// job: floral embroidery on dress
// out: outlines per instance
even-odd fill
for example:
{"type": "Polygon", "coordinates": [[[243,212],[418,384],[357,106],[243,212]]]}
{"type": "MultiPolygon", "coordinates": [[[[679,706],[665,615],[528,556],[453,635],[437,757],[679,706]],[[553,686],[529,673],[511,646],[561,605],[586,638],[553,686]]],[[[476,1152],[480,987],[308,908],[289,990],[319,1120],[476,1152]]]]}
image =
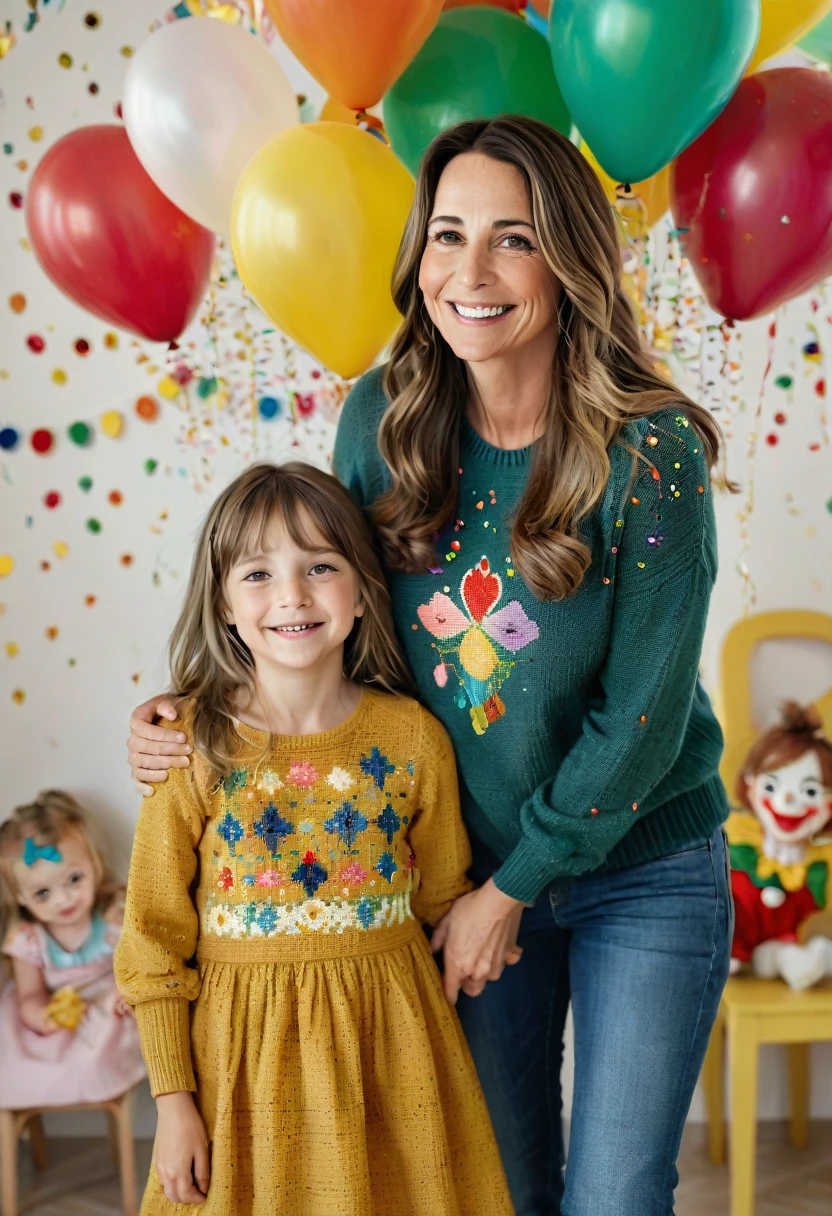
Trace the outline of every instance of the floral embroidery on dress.
{"type": "Polygon", "coordinates": [[[484,556],[478,564],[465,573],[460,583],[460,595],[468,615],[462,612],[446,594],[436,592],[428,603],[420,606],[417,611],[420,622],[439,642],[431,644],[439,651],[440,661],[434,670],[434,678],[439,688],[447,685],[449,667],[456,674],[460,687],[456,699],[461,708],[469,702],[473,728],[477,734],[483,734],[489,725],[504,715],[507,709],[498,692],[515,665],[514,654],[539,638],[539,627],[526,613],[519,601],[514,600],[494,612],[503,592],[502,579],[490,567],[488,559],[484,556]],[[448,662],[455,655],[458,662],[448,662]]]}
{"type": "Polygon", "coordinates": [[[275,904],[215,905],[207,916],[206,934],[213,936],[243,938],[271,937],[279,933],[296,934],[305,932],[340,933],[352,929],[365,931],[402,924],[413,916],[408,891],[382,896],[363,896],[354,900],[341,899],[328,902],[314,898],[291,904],[279,905],[275,904]]]}
{"type": "Polygon", "coordinates": [[[367,872],[357,861],[339,871],[338,877],[341,882],[353,886],[360,886],[366,880],[368,876],[367,872]]]}
{"type": "Polygon", "coordinates": [[[279,872],[273,869],[267,869],[259,874],[256,879],[256,885],[263,887],[280,887],[284,885],[284,878],[279,872]]]}
{"type": "Polygon", "coordinates": [[[314,785],[318,779],[317,771],[314,765],[304,761],[291,764],[287,778],[287,783],[294,785],[299,788],[308,788],[314,785]]]}
{"type": "Polygon", "coordinates": [[[281,815],[280,811],[270,802],[259,819],[253,825],[255,834],[262,837],[269,852],[274,855],[280,846],[281,840],[294,832],[294,825],[281,815]]]}
{"type": "Polygon", "coordinates": [[[362,757],[360,762],[362,771],[367,775],[372,777],[379,789],[383,790],[386,776],[395,773],[395,764],[389,764],[387,755],[382,755],[379,748],[373,747],[371,751],[371,755],[362,757]]]}
{"type": "Polygon", "coordinates": [[[339,810],[331,817],[325,821],[324,826],[327,833],[336,835],[351,849],[358,835],[368,827],[368,819],[361,814],[351,802],[344,802],[339,810]]]}
{"type": "Polygon", "coordinates": [[[394,874],[399,868],[390,852],[384,852],[381,856],[376,864],[375,868],[388,882],[392,882],[394,874]]]}
{"type": "Polygon", "coordinates": [[[292,879],[303,886],[307,894],[311,898],[317,890],[328,878],[328,871],[320,865],[313,852],[309,851],[292,875],[292,879]]]}
{"type": "Polygon", "coordinates": [[[229,890],[234,888],[234,881],[232,873],[228,866],[222,868],[218,877],[217,884],[218,887],[223,890],[229,890]]]}
{"type": "Polygon", "coordinates": [[[227,797],[231,797],[236,790],[244,787],[247,782],[247,770],[243,769],[234,769],[222,782],[223,789],[227,797]]]}
{"type": "Polygon", "coordinates": [[[241,822],[229,810],[217,827],[217,832],[228,844],[229,852],[234,855],[236,843],[244,836],[244,830],[241,822]]]}
{"type": "Polygon", "coordinates": [[[388,802],[383,812],[377,818],[375,822],[381,831],[385,834],[388,844],[392,844],[395,833],[399,830],[402,821],[395,811],[392,805],[388,802]]]}
{"type": "Polygon", "coordinates": [[[345,792],[355,784],[354,779],[348,771],[338,766],[334,766],[326,778],[327,784],[340,793],[345,792]]]}

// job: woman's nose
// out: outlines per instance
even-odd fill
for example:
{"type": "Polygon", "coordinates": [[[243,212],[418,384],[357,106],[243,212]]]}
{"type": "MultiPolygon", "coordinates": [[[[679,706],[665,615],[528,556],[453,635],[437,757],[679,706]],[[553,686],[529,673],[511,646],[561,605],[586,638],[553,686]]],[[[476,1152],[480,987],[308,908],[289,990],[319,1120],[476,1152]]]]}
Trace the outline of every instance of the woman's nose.
{"type": "Polygon", "coordinates": [[[461,263],[457,271],[457,277],[460,284],[470,290],[474,290],[493,282],[494,276],[490,263],[490,256],[487,249],[475,242],[471,242],[463,252],[461,263]]]}

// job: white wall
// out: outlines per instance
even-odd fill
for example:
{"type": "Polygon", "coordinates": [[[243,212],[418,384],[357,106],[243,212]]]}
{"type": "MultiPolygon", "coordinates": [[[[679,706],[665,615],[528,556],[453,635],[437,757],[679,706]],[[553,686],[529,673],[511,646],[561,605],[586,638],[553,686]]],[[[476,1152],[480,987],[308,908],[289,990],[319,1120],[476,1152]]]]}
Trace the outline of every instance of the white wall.
{"type": "MultiPolygon", "coordinates": [[[[119,48],[139,45],[165,6],[108,0],[99,30],[87,30],[78,4],[43,9],[39,26],[25,34],[25,0],[0,0],[0,28],[11,19],[18,43],[0,63],[0,142],[14,145],[0,162],[0,426],[51,426],[60,436],[54,454],[40,458],[27,447],[0,455],[0,553],[14,556],[15,572],[0,581],[0,684],[2,777],[0,816],[47,785],[65,786],[87,805],[118,870],[125,868],[138,804],[125,763],[124,743],[131,706],[165,684],[164,648],[182,592],[195,530],[211,496],[250,458],[295,455],[325,463],[331,450],[336,412],[324,399],[306,421],[252,422],[250,382],[254,366],[261,391],[280,397],[333,384],[332,377],[313,378],[314,363],[265,330],[268,324],[244,299],[238,282],[218,290],[220,362],[231,382],[230,403],[222,410],[190,393],[190,403],[163,401],[160,421],[144,424],[132,411],[136,398],[154,390],[164,371],[165,350],[138,345],[121,333],[116,351],[104,348],[105,325],[73,305],[45,277],[26,248],[23,215],[6,204],[10,191],[25,190],[33,165],[57,138],[80,124],[112,121],[127,62],[119,48]],[[75,419],[95,421],[107,409],[119,409],[127,418],[125,436],[114,441],[99,435],[88,450],[70,444],[64,430],[75,419]],[[45,337],[46,351],[34,356],[24,342],[29,333],[45,337]],[[15,291],[27,296],[27,309],[16,315],[6,302],[15,291]],[[92,343],[92,353],[82,360],[71,345],[82,336],[92,343]],[[41,500],[52,489],[63,495],[60,507],[48,511],[41,500]],[[91,535],[84,522],[92,516],[103,522],[101,534],[91,535]],[[70,547],[62,560],[50,548],[60,540],[70,547]],[[62,386],[50,378],[56,367],[69,377],[62,386]],[[72,68],[58,66],[62,51],[73,55],[72,68]],[[76,483],[82,475],[94,479],[87,494],[76,483]],[[154,475],[143,470],[148,457],[160,462],[154,475]],[[36,125],[44,130],[37,144],[26,134],[36,125]],[[111,490],[122,492],[122,506],[108,503],[111,490]],[[13,658],[2,649],[9,642],[20,648],[13,658]],[[15,689],[26,693],[22,705],[12,700],[15,689]],[[95,97],[86,90],[92,80],[100,87],[95,97]]],[[[814,384],[826,370],[800,353],[814,323],[823,352],[832,347],[831,306],[816,294],[789,305],[780,321],[759,420],[755,421],[769,340],[766,320],[740,327],[742,378],[728,416],[728,472],[743,484],[743,495],[718,499],[721,566],[704,656],[705,677],[712,688],[724,632],[751,606],[753,579],[758,610],[800,606],[832,612],[832,460],[814,384]],[[795,377],[791,396],[773,383],[783,373],[795,377]],[[759,432],[755,458],[749,461],[749,435],[759,432]],[[748,516],[748,489],[753,473],[754,501],[748,516]],[[779,409],[788,415],[784,426],[772,421],[779,409]],[[768,433],[779,434],[776,447],[764,442],[768,433]]],[[[793,685],[801,660],[779,658],[764,677],[764,710],[786,693],[811,697],[832,683],[832,670],[812,658],[799,687],[793,685]]],[[[766,1060],[760,1110],[765,1118],[785,1113],[785,1066],[773,1048],[766,1060]]],[[[832,1116],[832,1048],[814,1048],[814,1112],[832,1116]]],[[[197,322],[182,347],[194,368],[206,370],[213,356],[209,333],[197,322]]],[[[296,88],[320,102],[321,92],[282,46],[273,45],[296,88]]],[[[718,360],[721,341],[712,331],[705,350],[718,360]]],[[[567,1097],[571,1089],[570,1064],[564,1069],[567,1097]]],[[[705,394],[717,404],[718,388],[705,394]]],[[[703,1117],[698,1098],[693,1117],[703,1117]]]]}

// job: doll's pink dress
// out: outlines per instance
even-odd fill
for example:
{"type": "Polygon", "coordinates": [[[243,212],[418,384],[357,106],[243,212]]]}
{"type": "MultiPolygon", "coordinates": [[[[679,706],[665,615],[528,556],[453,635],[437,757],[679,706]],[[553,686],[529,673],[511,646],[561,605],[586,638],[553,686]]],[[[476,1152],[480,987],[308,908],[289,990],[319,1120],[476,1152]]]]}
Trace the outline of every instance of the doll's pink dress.
{"type": "Polygon", "coordinates": [[[121,926],[110,924],[96,911],[86,943],[76,952],[65,952],[40,924],[24,923],[3,946],[3,953],[43,969],[46,987],[52,992],[68,984],[77,990],[89,1007],[75,1031],[63,1029],[45,1037],[26,1028],[20,1020],[16,986],[9,982],[0,996],[0,1109],[18,1109],[67,1105],[104,1101],[122,1094],[145,1076],[135,1018],[114,1012],[118,997],[113,970],[113,954],[121,926]]]}

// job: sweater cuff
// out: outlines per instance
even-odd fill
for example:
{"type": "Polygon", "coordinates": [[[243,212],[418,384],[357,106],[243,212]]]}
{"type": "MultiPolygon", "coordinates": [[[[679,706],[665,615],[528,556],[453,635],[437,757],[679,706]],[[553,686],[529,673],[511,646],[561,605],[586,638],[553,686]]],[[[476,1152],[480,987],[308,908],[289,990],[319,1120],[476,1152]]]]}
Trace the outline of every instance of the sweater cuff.
{"type": "Polygon", "coordinates": [[[541,892],[554,878],[551,863],[547,861],[527,838],[523,837],[506,860],[492,876],[497,888],[510,897],[528,905],[533,905],[541,892]]]}
{"type": "Polygon", "coordinates": [[[182,1091],[197,1092],[190,1050],[190,1001],[178,997],[157,999],[139,1003],[135,1008],[141,1046],[148,1073],[153,1098],[163,1094],[182,1091]]]}

